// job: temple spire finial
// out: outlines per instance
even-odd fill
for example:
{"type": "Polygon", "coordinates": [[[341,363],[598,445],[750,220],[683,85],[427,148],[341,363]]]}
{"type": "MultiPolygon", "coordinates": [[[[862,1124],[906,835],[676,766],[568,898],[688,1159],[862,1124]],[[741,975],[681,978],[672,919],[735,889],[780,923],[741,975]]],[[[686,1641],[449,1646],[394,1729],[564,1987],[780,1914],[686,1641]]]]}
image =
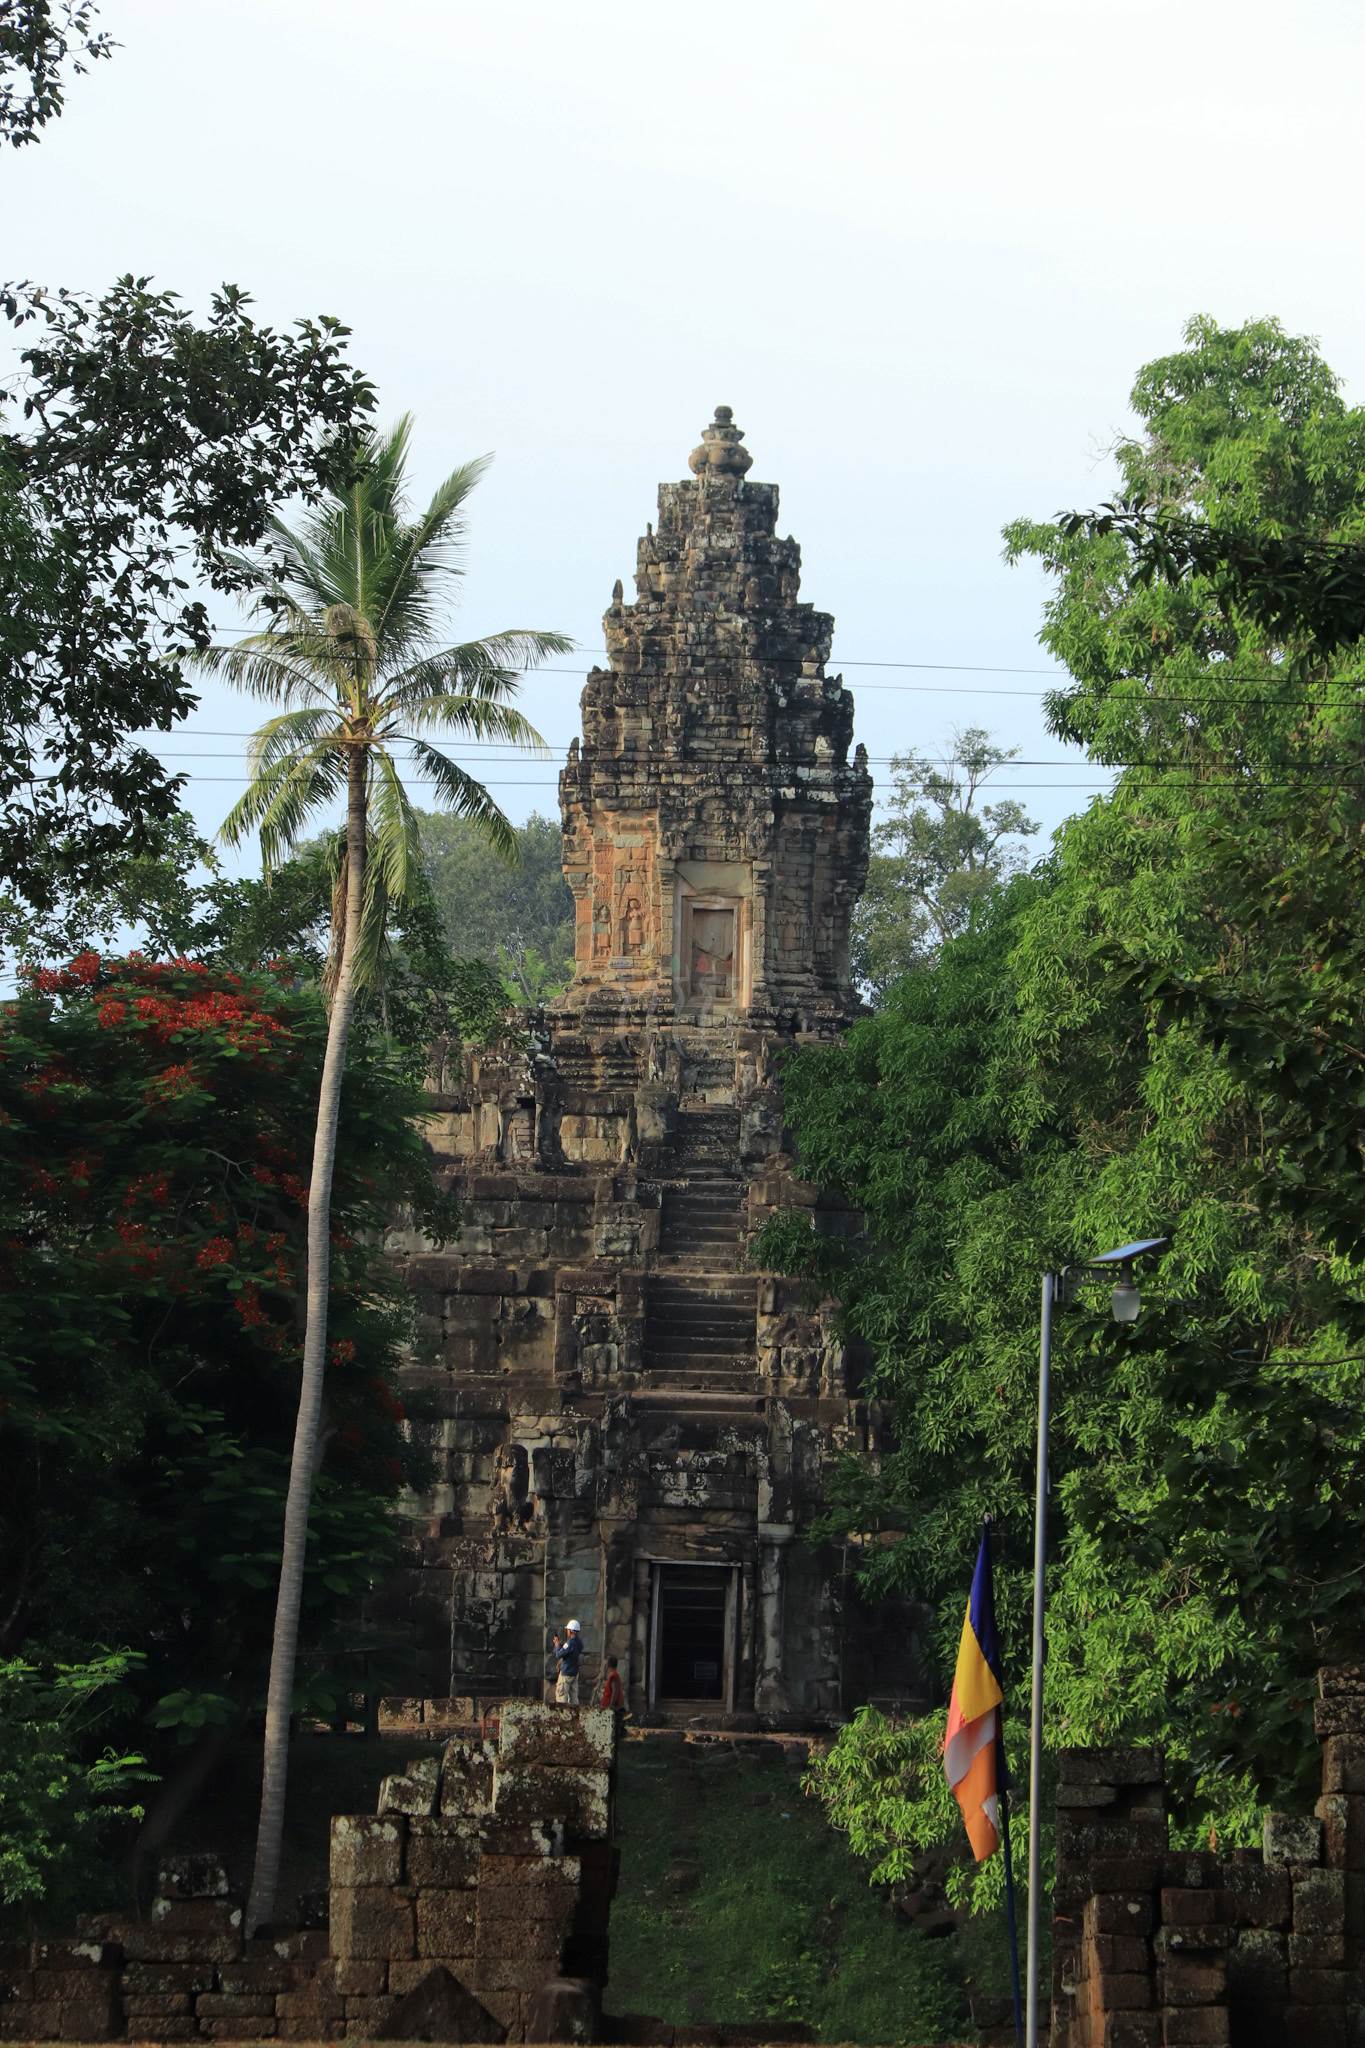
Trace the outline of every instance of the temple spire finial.
{"type": "Polygon", "coordinates": [[[752,455],[742,445],[743,430],[733,424],[733,409],[726,405],[718,405],[713,422],[703,429],[701,443],[690,453],[689,466],[698,477],[708,473],[742,478],[752,465],[752,455]]]}

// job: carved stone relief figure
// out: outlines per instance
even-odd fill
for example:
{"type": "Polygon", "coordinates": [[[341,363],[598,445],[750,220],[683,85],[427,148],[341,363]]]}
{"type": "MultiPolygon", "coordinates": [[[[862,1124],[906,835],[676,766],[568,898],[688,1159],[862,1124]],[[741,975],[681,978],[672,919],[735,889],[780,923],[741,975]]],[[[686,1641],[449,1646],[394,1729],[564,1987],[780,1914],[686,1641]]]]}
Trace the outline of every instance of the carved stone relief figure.
{"type": "Polygon", "coordinates": [[[644,945],[644,921],[639,897],[629,896],[626,901],[620,924],[620,951],[623,956],[634,957],[642,953],[644,945]]]}

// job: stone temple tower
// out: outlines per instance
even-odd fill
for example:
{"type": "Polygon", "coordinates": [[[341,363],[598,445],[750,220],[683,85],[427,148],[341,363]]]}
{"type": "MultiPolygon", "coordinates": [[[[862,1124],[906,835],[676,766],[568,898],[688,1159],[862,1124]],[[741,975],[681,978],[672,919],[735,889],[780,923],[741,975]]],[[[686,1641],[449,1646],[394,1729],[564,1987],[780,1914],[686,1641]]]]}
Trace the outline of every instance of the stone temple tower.
{"type": "MultiPolygon", "coordinates": [[[[542,1693],[549,1629],[573,1616],[584,1625],[589,1680],[615,1654],[637,1716],[748,1725],[826,1724],[869,1694],[869,1620],[848,1588],[849,1558],[812,1540],[830,1467],[843,1452],[877,1455],[880,1427],[828,1304],[751,1262],[753,1234],[777,1207],[804,1207],[817,1231],[847,1231],[857,1223],[800,1180],[784,1129],[776,1050],[837,1032],[857,1006],[849,974],[849,917],[866,872],[871,785],[861,748],[851,762],[852,698],[825,670],[833,621],[798,598],[799,549],[776,533],[777,489],[747,480],[750,458],[724,406],[691,456],[692,479],[660,486],[658,527],[640,541],[634,603],[617,588],[605,622],[608,663],[585,683],[582,732],[561,774],[565,872],[576,902],[576,967],[571,987],[500,1043],[438,1063],[431,1078],[435,1169],[461,1200],[462,1234],[449,1248],[395,1238],[436,1359],[411,1373],[440,1473],[412,1526],[411,1564],[385,1602],[386,1617],[405,1616],[429,1716],[468,1717],[473,1702],[542,1693]]],[[[896,1657],[877,1644],[878,1691],[898,1691],[896,1657]]]]}
{"type": "Polygon", "coordinates": [[[799,548],[776,534],[777,487],[746,481],[751,461],[728,407],[720,407],[691,457],[693,480],[659,488],[659,525],[639,542],[635,602],[626,604],[619,582],[604,622],[609,667],[592,671],[583,694],[583,737],[559,778],[567,876],[576,904],[576,970],[564,1008],[635,1010],[713,1025],[739,1017],[770,1029],[823,1030],[845,1019],[851,1006],[848,927],[866,873],[871,786],[863,750],[848,762],[854,705],[838,680],[824,676],[834,620],[799,600],[799,548]]]}

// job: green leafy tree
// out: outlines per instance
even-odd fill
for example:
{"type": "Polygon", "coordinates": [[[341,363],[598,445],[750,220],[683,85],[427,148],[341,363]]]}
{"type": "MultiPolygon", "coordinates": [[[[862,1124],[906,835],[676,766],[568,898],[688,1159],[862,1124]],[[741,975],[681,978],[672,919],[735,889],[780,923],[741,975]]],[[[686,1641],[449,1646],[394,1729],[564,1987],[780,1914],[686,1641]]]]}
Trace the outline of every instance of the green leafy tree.
{"type": "Polygon", "coordinates": [[[39,130],[63,111],[66,87],[64,73],[68,66],[72,75],[81,76],[94,61],[112,54],[112,38],[93,29],[97,10],[90,0],[21,0],[0,0],[0,139],[16,147],[39,139],[39,130]]]}
{"type": "Polygon", "coordinates": [[[281,1852],[297,1632],[327,1347],[331,1184],[348,1039],[358,993],[375,975],[390,908],[413,900],[423,873],[420,824],[403,784],[403,765],[420,767],[453,813],[473,821],[510,857],[516,850],[511,827],[484,787],[427,736],[434,731],[539,748],[539,736],[512,703],[520,670],[572,644],[558,633],[516,630],[461,644],[441,644],[441,599],[459,575],[466,500],[488,465],[485,457],[451,472],[416,519],[408,517],[404,480],[411,425],[405,417],[386,435],[367,438],[351,486],[293,530],[273,519],[265,556],[238,560],[238,573],[258,587],[257,610],[274,623],[231,648],[213,648],[200,661],[247,692],[287,706],[258,730],[251,747],[251,784],[223,826],[230,843],[258,830],[267,872],[340,800],[346,805],[346,849],[338,877],[328,970],[329,1024],[309,1189],[307,1291],[301,1391],[288,1497],[267,1709],[261,1817],[249,1912],[253,1927],[271,1915],[281,1852]]]}
{"type": "Polygon", "coordinates": [[[137,1789],[150,1778],[143,1755],[99,1741],[128,1714],[128,1700],[122,1683],[135,1661],[124,1654],[106,1653],[77,1665],[59,1664],[50,1674],[18,1659],[0,1660],[0,1727],[6,1736],[0,1755],[0,1926],[40,1903],[49,1916],[78,1901],[115,1826],[142,1818],[137,1789]]]}
{"type": "MultiPolygon", "coordinates": [[[[141,1720],[152,1766],[170,1780],[179,1744],[234,1725],[261,1699],[268,1663],[302,1355],[307,1180],[328,1024],[317,991],[193,964],[107,959],[89,952],[62,969],[35,969],[19,998],[0,1007],[0,1584],[0,1657],[51,1674],[89,1662],[94,1643],[137,1654],[120,1685],[141,1720]]],[[[410,1205],[438,1238],[449,1222],[432,1185],[420,1132],[421,1096],[376,1040],[360,1048],[349,1069],[333,1191],[330,1348],[304,1571],[304,1643],[312,1654],[399,1551],[392,1505],[426,1468],[403,1434],[396,1373],[412,1334],[410,1305],[378,1247],[395,1203],[410,1205]]],[[[72,1784],[94,1757],[80,1746],[72,1754],[72,1784]]],[[[19,1752],[28,1737],[6,1728],[0,1750],[19,1752]]],[[[33,1688],[14,1693],[16,1714],[33,1688]]]]}
{"type": "Polygon", "coordinates": [[[8,893],[43,909],[149,845],[148,829],[178,810],[181,783],[135,734],[171,728],[195,702],[185,662],[212,640],[204,592],[234,594],[255,575],[238,552],[263,540],[271,505],[296,494],[311,502],[349,476],[358,422],[372,402],[371,388],[345,360],[346,330],[331,318],[298,322],[289,334],[256,323],[245,293],[225,285],[200,323],[174,295],[127,276],[99,298],[23,285],[0,291],[0,306],[25,343],[0,405],[9,416],[0,438],[0,712],[7,743],[0,764],[0,869],[8,893]]]}
{"type": "Polygon", "coordinates": [[[528,1004],[542,1003],[566,986],[572,975],[574,942],[573,901],[562,871],[562,835],[558,822],[535,813],[515,831],[519,858],[509,863],[477,828],[465,818],[419,813],[425,858],[433,895],[451,941],[461,954],[481,959],[501,975],[511,1000],[528,1004]]]}
{"type": "Polygon", "coordinates": [[[933,957],[944,942],[965,929],[975,907],[997,886],[1024,865],[1027,840],[1039,829],[1020,803],[1010,798],[983,804],[981,795],[992,774],[1019,752],[998,747],[983,728],[957,732],[944,762],[913,753],[892,759],[892,789],[887,816],[875,827],[867,884],[854,918],[853,951],[856,978],[878,1000],[896,978],[933,957]]]}
{"type": "MultiPolygon", "coordinates": [[[[937,1615],[938,1666],[948,1673],[980,1513],[1000,1518],[999,1608],[1010,1671],[1025,1672],[1038,1273],[1134,1235],[1174,1230],[1138,1325],[1113,1327],[1101,1300],[1064,1311],[1058,1332],[1053,1476],[1056,1530],[1048,1628],[1048,1742],[1155,1739],[1167,1748],[1185,1840],[1245,1838],[1263,1801],[1298,1796],[1313,1753],[1307,1706],[1314,1664],[1362,1646],[1354,1558],[1365,1517],[1359,1069],[1365,1019],[1353,918],[1364,820],[1357,703],[1345,641],[1254,603],[1215,569],[1153,574],[1139,535],[1071,520],[1011,529],[1012,551],[1041,558],[1055,577],[1043,637],[1076,679],[1048,705],[1053,729],[1121,771],[1113,794],[1067,824],[1046,867],[1008,885],[928,971],[908,975],[845,1043],[794,1060],[787,1094],[806,1169],[864,1207],[871,1241],[849,1254],[785,1220],[769,1251],[842,1293],[852,1325],[872,1343],[900,1439],[880,1471],[852,1466],[841,1478],[835,1525],[895,1539],[867,1547],[869,1584],[914,1589],[937,1615]]],[[[1126,497],[1167,502],[1241,546],[1257,529],[1345,543],[1365,510],[1365,415],[1347,408],[1316,351],[1267,322],[1230,330],[1196,321],[1181,353],[1143,371],[1133,395],[1143,433],[1118,451],[1126,497]]]]}

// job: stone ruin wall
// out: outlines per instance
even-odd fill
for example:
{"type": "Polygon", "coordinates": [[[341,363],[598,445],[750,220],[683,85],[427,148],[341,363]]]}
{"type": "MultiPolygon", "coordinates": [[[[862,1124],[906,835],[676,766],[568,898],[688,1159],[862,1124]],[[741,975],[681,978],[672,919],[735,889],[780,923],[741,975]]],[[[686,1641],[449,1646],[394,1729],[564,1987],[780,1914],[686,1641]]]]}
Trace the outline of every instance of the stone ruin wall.
{"type": "Polygon", "coordinates": [[[576,978],[561,999],[525,1019],[522,1041],[437,1061],[431,1080],[436,1171],[461,1202],[462,1232],[448,1248],[395,1234],[393,1248],[417,1297],[435,1363],[410,1374],[411,1407],[440,1464],[438,1483],[413,1520],[412,1567],[382,1603],[417,1648],[416,1701],[388,1707],[398,1721],[468,1712],[467,1702],[542,1695],[549,1630],[575,1614],[587,1635],[586,1685],[617,1655],[633,1712],[642,1719],[686,1717],[688,1705],[661,1697],[658,1609],[677,1567],[715,1569],[726,1581],[722,1695],[691,1708],[733,1725],[833,1723],[865,1696],[874,1662],[883,1697],[914,1690],[914,1620],[900,1615],[880,1645],[851,1589],[853,1560],[808,1540],[839,1455],[877,1456],[883,1427],[836,1329],[835,1306],[746,1261],[751,1236],[777,1208],[805,1207],[819,1231],[846,1232],[857,1222],[798,1178],[784,1126],[778,1071],[783,1047],[832,1037],[857,1010],[848,961],[849,918],[866,871],[871,785],[863,755],[851,759],[852,697],[825,671],[833,620],[798,599],[799,548],[776,534],[777,490],[745,481],[750,459],[724,407],[692,456],[693,479],[659,488],[660,524],[640,541],[634,603],[617,590],[604,622],[609,665],[591,672],[583,693],[583,732],[560,775],[566,873],[576,904],[576,978]]]}
{"type": "Polygon", "coordinates": [[[1321,1744],[1322,1792],[1312,1816],[1266,1815],[1262,1848],[1198,1853],[1170,1849],[1161,1754],[1147,1749],[1062,1752],[1058,1795],[1052,2048],[1354,2048],[1365,2039],[1365,1666],[1323,1671],[1314,1715],[1321,1744]]]}
{"type": "Polygon", "coordinates": [[[601,1988],[608,1974],[607,1932],[617,1856],[613,1844],[614,1721],[608,1712],[570,1713],[527,1703],[505,1708],[496,1741],[468,1734],[383,1782],[376,1814],[333,1818],[327,1926],[244,1935],[244,1913],[215,1856],[173,1857],[163,1868],[147,1919],[87,1915],[68,1939],[40,1938],[0,1951],[0,2041],[430,2039],[485,2043],[598,2039],[601,1988]]]}

